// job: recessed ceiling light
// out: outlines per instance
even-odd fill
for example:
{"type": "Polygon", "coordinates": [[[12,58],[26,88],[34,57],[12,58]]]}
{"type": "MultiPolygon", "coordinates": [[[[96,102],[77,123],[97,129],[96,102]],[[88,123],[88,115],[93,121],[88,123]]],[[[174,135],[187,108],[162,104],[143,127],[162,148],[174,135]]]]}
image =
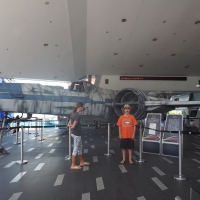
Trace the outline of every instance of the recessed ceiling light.
{"type": "Polygon", "coordinates": [[[186,40],[184,40],[181,42],[186,42],[186,40]]]}
{"type": "Polygon", "coordinates": [[[173,34],[176,35],[176,33],[173,34]]]}
{"type": "Polygon", "coordinates": [[[145,54],[148,55],[150,54],[145,54]]]}
{"type": "Polygon", "coordinates": [[[56,75],[54,78],[58,78],[56,75]]]}
{"type": "Polygon", "coordinates": [[[52,21],[49,22],[52,23],[52,21]]]}
{"type": "Polygon", "coordinates": [[[46,44],[45,42],[44,46],[48,46],[47,42],[46,44]]]}
{"type": "Polygon", "coordinates": [[[194,23],[196,24],[200,24],[200,21],[199,20],[194,23]]]}
{"type": "Polygon", "coordinates": [[[171,54],[171,56],[176,56],[176,54],[171,54]]]}
{"type": "Polygon", "coordinates": [[[185,68],[189,68],[189,66],[185,66],[185,68]]]}
{"type": "Polygon", "coordinates": [[[143,67],[143,65],[140,65],[140,67],[143,67]]]}
{"type": "Polygon", "coordinates": [[[195,55],[198,57],[199,55],[200,54],[195,55]]]}
{"type": "Polygon", "coordinates": [[[114,53],[114,55],[118,55],[118,53],[114,53]]]}
{"type": "Polygon", "coordinates": [[[49,5],[49,2],[45,2],[45,5],[49,5]]]}
{"type": "Polygon", "coordinates": [[[157,38],[154,38],[153,41],[157,41],[157,38]]]}
{"type": "Polygon", "coordinates": [[[118,40],[122,40],[120,37],[118,40]]]}
{"type": "Polygon", "coordinates": [[[57,47],[58,45],[59,44],[54,45],[57,47]]]}
{"type": "Polygon", "coordinates": [[[108,32],[109,31],[105,32],[108,33],[108,32]]]}
{"type": "Polygon", "coordinates": [[[128,21],[125,19],[120,20],[123,22],[124,22],[128,21]]]}
{"type": "Polygon", "coordinates": [[[165,19],[163,22],[164,23],[166,23],[165,19]]]}
{"type": "Polygon", "coordinates": [[[0,74],[2,73],[1,71],[0,74]]]}

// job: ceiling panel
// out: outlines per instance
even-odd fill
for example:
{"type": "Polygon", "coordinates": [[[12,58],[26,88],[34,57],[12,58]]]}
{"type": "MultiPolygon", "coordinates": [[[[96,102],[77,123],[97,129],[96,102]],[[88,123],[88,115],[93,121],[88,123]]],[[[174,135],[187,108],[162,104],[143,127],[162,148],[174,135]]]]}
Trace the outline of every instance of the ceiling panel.
{"type": "Polygon", "coordinates": [[[195,24],[195,22],[200,20],[200,0],[75,0],[48,0],[44,1],[36,0],[25,1],[2,0],[0,10],[0,30],[1,44],[0,48],[1,58],[0,57],[1,76],[10,78],[14,77],[23,78],[42,79],[68,81],[78,79],[86,75],[117,75],[124,74],[147,75],[180,76],[185,75],[196,76],[200,75],[199,65],[200,61],[200,24],[195,24]],[[126,18],[126,22],[121,21],[126,18]],[[48,43],[48,47],[43,45],[48,43]],[[171,55],[176,53],[176,57],[171,55]]]}

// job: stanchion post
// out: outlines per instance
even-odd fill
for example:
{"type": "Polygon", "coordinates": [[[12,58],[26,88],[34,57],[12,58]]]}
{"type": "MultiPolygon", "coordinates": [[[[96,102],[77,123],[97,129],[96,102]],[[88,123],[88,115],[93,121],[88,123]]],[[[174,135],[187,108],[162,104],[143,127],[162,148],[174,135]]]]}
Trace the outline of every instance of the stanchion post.
{"type": "Polygon", "coordinates": [[[23,153],[24,149],[23,144],[24,146],[23,142],[24,138],[24,130],[22,125],[21,127],[21,160],[20,161],[16,161],[17,164],[27,164],[28,162],[28,161],[23,159],[24,154],[23,156],[24,151],[23,153]]]}
{"type": "Polygon", "coordinates": [[[69,155],[66,156],[66,160],[71,160],[71,128],[69,126],[69,155]]]}
{"type": "Polygon", "coordinates": [[[18,124],[16,120],[15,127],[17,127],[15,130],[16,130],[16,141],[17,142],[13,143],[17,145],[21,143],[19,142],[18,141],[18,130],[17,124],[18,124]]]}
{"type": "Polygon", "coordinates": [[[103,154],[107,156],[113,155],[110,153],[110,123],[108,123],[108,150],[107,154],[103,154]]]}
{"type": "Polygon", "coordinates": [[[41,119],[41,137],[39,141],[41,141],[41,142],[46,139],[43,138],[43,119],[41,119]]]}
{"type": "Polygon", "coordinates": [[[38,127],[37,129],[38,123],[38,118],[36,118],[36,130],[35,128],[36,132],[35,134],[36,138],[39,134],[38,133],[38,127]]]}
{"type": "Polygon", "coordinates": [[[140,129],[139,134],[140,132],[139,137],[139,160],[138,158],[137,162],[144,162],[147,160],[142,159],[142,119],[140,122],[140,129]]]}
{"type": "Polygon", "coordinates": [[[177,180],[185,180],[188,178],[184,175],[182,175],[182,133],[183,132],[179,131],[179,175],[175,175],[174,178],[177,180]]]}

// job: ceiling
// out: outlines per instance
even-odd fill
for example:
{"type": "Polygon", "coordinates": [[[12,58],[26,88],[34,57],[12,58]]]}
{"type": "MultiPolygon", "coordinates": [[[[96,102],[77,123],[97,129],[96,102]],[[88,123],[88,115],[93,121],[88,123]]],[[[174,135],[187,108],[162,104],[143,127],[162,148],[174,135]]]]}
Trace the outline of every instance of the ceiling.
{"type": "Polygon", "coordinates": [[[55,0],[16,0],[1,0],[0,13],[0,36],[1,40],[0,51],[0,76],[10,78],[24,78],[69,81],[76,80],[86,75],[146,75],[181,76],[200,76],[200,23],[195,25],[195,22],[200,20],[200,0],[55,0]]]}

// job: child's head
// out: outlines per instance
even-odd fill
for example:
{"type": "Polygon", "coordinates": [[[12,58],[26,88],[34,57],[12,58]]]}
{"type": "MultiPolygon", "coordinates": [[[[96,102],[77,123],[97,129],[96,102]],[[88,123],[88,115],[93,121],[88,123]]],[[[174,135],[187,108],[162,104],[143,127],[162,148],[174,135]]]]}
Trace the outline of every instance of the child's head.
{"type": "Polygon", "coordinates": [[[125,104],[123,108],[124,114],[128,115],[129,113],[130,115],[131,108],[129,104],[125,104]]]}
{"type": "Polygon", "coordinates": [[[76,112],[80,112],[85,110],[85,109],[82,102],[77,102],[73,109],[73,113],[76,112]]]}

